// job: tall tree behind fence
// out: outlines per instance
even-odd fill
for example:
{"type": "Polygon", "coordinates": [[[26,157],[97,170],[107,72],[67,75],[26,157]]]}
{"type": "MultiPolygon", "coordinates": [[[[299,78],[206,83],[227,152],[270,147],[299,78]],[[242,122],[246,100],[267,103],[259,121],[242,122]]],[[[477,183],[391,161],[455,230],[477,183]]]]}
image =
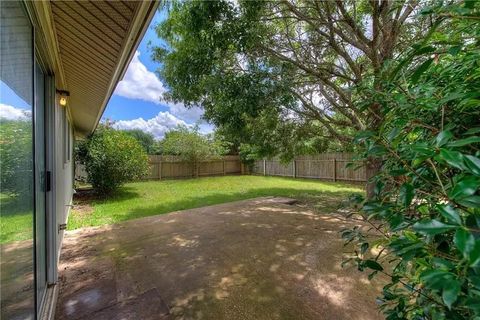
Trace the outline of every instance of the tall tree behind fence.
{"type": "Polygon", "coordinates": [[[311,156],[303,156],[297,157],[292,161],[288,163],[283,163],[278,159],[265,159],[255,161],[252,169],[252,173],[273,176],[282,176],[300,178],[310,178],[337,181],[343,181],[366,182],[366,171],[360,162],[352,161],[354,154],[348,153],[325,153],[311,156]],[[349,163],[355,164],[350,167],[345,166],[349,163]],[[357,169],[354,167],[360,167],[357,169]]]}

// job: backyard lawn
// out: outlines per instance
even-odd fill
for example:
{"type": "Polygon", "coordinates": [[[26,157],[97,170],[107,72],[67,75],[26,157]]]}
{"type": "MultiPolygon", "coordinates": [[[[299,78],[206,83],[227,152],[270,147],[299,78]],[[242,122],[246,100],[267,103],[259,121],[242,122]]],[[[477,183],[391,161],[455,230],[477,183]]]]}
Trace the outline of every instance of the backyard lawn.
{"type": "Polygon", "coordinates": [[[297,199],[303,203],[319,207],[325,213],[337,207],[349,194],[362,192],[361,187],[346,184],[303,179],[295,179],[276,177],[252,176],[221,176],[195,179],[136,182],[127,184],[116,195],[106,199],[97,199],[89,197],[77,197],[74,202],[75,206],[68,221],[68,229],[75,229],[83,227],[104,225],[159,214],[246,199],[264,196],[278,196],[291,197],[297,199]]]}

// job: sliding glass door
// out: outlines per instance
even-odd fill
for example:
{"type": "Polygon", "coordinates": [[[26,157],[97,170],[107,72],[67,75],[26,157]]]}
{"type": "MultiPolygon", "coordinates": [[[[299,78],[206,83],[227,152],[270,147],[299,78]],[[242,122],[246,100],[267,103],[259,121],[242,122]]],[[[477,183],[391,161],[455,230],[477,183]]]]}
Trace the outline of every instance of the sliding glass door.
{"type": "Polygon", "coordinates": [[[35,269],[34,246],[34,165],[33,138],[34,80],[33,29],[22,3],[18,1],[0,1],[0,157],[0,222],[1,226],[0,235],[1,258],[0,263],[0,319],[35,319],[35,269]]]}
{"type": "Polygon", "coordinates": [[[46,268],[47,264],[46,203],[47,186],[46,173],[46,93],[45,74],[40,64],[35,62],[34,53],[34,32],[31,22],[22,2],[18,1],[0,1],[0,166],[0,302],[0,319],[35,319],[44,302],[47,286],[46,268]]]}

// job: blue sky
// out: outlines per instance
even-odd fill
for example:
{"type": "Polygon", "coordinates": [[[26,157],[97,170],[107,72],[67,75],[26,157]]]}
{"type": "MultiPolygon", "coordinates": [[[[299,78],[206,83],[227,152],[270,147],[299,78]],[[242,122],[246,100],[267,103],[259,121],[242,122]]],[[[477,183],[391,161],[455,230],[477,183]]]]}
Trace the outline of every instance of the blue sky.
{"type": "Polygon", "coordinates": [[[123,129],[141,129],[151,133],[159,140],[166,131],[180,124],[193,124],[199,122],[202,132],[211,132],[213,127],[200,119],[203,111],[199,108],[187,109],[181,104],[175,104],[162,101],[161,96],[165,91],[165,87],[155,74],[160,65],[152,60],[149,45],[160,45],[162,40],[157,37],[154,27],[167,16],[165,11],[158,11],[154,17],[130,64],[124,77],[117,87],[109,102],[102,118],[116,121],[116,127],[123,129]]]}
{"type": "MultiPolygon", "coordinates": [[[[166,11],[158,11],[154,17],[132,60],[129,65],[122,81],[120,81],[108,103],[101,120],[109,119],[114,121],[117,128],[122,129],[140,129],[154,135],[156,139],[161,139],[167,131],[179,125],[191,125],[199,122],[201,131],[205,133],[213,131],[213,127],[200,119],[203,113],[200,108],[187,109],[181,104],[176,104],[162,101],[162,95],[166,89],[155,73],[160,65],[152,61],[148,43],[155,45],[161,44],[161,40],[157,38],[154,26],[165,18],[166,11]]],[[[0,117],[12,119],[25,117],[25,109],[30,109],[30,104],[18,97],[10,88],[0,81],[0,117]]]]}

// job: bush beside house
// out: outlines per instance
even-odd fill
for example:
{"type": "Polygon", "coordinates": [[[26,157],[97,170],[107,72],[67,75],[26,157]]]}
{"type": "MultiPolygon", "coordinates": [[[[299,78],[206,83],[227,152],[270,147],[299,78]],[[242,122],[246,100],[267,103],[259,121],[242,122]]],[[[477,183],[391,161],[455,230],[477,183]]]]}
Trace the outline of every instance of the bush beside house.
{"type": "Polygon", "coordinates": [[[126,182],[136,180],[146,176],[148,169],[148,158],[144,149],[136,139],[127,133],[109,128],[100,128],[84,142],[79,144],[77,148],[77,159],[84,163],[88,176],[88,182],[91,183],[95,191],[100,194],[107,195],[116,191],[120,186],[126,182]]]}

